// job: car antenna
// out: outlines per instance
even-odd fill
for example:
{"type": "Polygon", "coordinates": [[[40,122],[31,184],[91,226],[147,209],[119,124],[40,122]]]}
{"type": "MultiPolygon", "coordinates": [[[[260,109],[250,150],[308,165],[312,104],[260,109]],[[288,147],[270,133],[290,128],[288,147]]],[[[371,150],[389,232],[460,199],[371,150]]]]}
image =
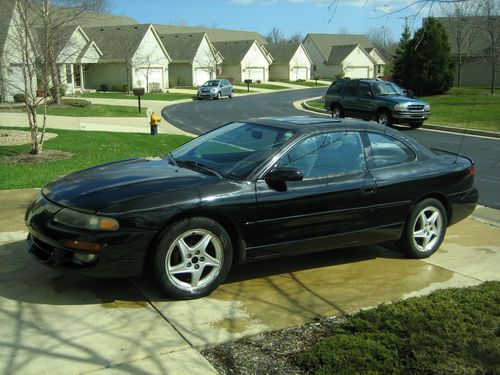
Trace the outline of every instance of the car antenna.
{"type": "Polygon", "coordinates": [[[460,142],[459,147],[457,151],[455,160],[454,164],[456,164],[461,151],[462,147],[468,128],[470,124],[471,116],[474,108],[477,102],[477,98],[476,100],[472,105],[471,109],[470,109],[468,118],[467,123],[462,134],[462,137],[460,142]]]}

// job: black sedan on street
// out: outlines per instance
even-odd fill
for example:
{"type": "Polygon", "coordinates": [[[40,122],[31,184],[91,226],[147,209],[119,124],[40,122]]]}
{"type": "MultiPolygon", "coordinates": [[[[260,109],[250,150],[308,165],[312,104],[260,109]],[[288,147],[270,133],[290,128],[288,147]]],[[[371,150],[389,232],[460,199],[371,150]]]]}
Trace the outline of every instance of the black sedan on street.
{"type": "Polygon", "coordinates": [[[307,117],[263,118],[231,123],[200,136],[162,157],[132,159],[114,162],[72,173],[50,183],[41,190],[27,209],[25,220],[30,232],[28,239],[29,252],[39,261],[53,268],[104,277],[123,277],[141,274],[149,264],[159,284],[171,298],[190,299],[208,295],[225,279],[233,264],[264,258],[395,241],[401,250],[415,258],[426,258],[438,249],[449,226],[468,216],[478,203],[478,191],[473,187],[475,163],[467,157],[439,150],[429,150],[398,131],[379,125],[362,121],[307,117]]]}

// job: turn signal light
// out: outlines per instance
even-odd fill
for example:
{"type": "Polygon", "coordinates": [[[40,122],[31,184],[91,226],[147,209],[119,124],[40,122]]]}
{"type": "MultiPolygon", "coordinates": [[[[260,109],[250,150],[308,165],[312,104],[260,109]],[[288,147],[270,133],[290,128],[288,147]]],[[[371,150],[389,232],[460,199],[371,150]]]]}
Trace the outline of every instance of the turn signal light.
{"type": "Polygon", "coordinates": [[[65,240],[64,242],[64,246],[74,249],[79,250],[91,251],[95,251],[96,252],[101,250],[101,245],[96,243],[72,240],[65,240]]]}

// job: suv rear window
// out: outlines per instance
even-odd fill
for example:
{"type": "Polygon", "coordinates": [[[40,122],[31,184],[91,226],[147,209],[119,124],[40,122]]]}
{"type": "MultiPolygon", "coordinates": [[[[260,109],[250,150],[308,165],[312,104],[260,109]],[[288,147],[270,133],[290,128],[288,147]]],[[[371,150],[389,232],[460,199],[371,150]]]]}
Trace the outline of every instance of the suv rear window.
{"type": "Polygon", "coordinates": [[[344,85],[345,85],[345,82],[341,81],[336,81],[332,83],[327,92],[327,94],[340,94],[344,85]]]}

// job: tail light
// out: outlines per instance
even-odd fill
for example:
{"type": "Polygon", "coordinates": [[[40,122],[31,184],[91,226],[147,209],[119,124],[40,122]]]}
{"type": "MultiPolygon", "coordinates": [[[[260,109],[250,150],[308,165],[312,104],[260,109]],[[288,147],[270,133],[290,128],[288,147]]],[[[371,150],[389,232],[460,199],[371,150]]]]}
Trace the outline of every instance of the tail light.
{"type": "Polygon", "coordinates": [[[475,168],[474,164],[470,164],[472,165],[469,168],[469,175],[474,176],[475,174],[475,168]]]}

